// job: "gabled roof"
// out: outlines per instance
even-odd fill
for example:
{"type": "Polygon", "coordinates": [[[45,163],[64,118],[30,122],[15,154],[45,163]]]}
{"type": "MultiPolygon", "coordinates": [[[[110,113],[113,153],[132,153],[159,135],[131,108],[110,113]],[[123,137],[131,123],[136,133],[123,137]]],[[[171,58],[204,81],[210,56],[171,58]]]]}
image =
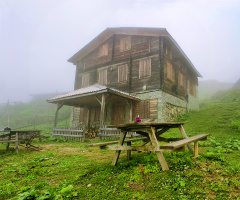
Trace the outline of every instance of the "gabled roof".
{"type": "Polygon", "coordinates": [[[114,34],[127,35],[149,36],[157,36],[157,37],[161,36],[165,37],[168,41],[175,45],[180,54],[182,55],[186,62],[190,65],[191,69],[198,77],[202,77],[202,76],[197,70],[189,59],[177,43],[165,28],[153,28],[133,27],[121,27],[117,28],[108,28],[106,29],[85,46],[70,58],[67,60],[70,62],[74,64],[75,64],[84,57],[100,45],[114,34]]]}
{"type": "Polygon", "coordinates": [[[87,104],[91,104],[92,102],[97,100],[92,97],[103,93],[114,94],[115,96],[122,97],[128,99],[135,100],[139,101],[140,99],[138,97],[128,94],[128,93],[101,85],[97,84],[96,84],[70,92],[63,95],[60,95],[53,98],[46,100],[50,103],[66,102],[63,105],[78,106],[77,104],[82,105],[87,104]]]}

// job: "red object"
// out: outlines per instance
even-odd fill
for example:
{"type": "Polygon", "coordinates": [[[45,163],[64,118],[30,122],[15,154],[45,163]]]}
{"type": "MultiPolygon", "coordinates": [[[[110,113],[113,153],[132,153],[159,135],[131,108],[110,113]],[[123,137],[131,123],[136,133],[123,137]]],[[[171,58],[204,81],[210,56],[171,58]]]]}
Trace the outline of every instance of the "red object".
{"type": "Polygon", "coordinates": [[[136,120],[136,122],[141,122],[141,119],[137,117],[136,120]]]}
{"type": "Polygon", "coordinates": [[[111,177],[110,177],[107,179],[111,180],[111,177]]]}

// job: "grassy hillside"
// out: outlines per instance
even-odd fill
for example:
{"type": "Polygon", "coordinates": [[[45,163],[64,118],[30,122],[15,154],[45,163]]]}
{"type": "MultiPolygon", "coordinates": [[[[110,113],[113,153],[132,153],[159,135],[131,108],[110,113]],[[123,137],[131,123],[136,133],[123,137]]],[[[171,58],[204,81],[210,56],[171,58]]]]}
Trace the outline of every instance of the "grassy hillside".
{"type": "Polygon", "coordinates": [[[207,80],[205,81],[199,81],[199,99],[202,100],[203,100],[210,97],[214,94],[220,91],[225,91],[231,89],[233,85],[233,83],[224,82],[220,82],[215,80],[207,80]]]}
{"type": "MultiPolygon", "coordinates": [[[[0,106],[0,130],[2,130],[6,127],[8,126],[7,114],[7,110],[8,110],[9,122],[9,127],[13,129],[25,128],[32,129],[32,128],[39,129],[52,129],[53,125],[56,108],[56,106],[57,105],[48,103],[44,100],[37,100],[27,103],[10,104],[7,109],[7,105],[4,105],[0,106]]],[[[71,108],[67,106],[64,106],[59,112],[59,123],[64,123],[65,122],[68,126],[69,120],[70,118],[71,108]]]]}
{"type": "MultiPolygon", "coordinates": [[[[125,152],[123,150],[117,166],[112,166],[111,162],[115,152],[113,151],[103,150],[96,147],[87,148],[86,144],[97,142],[97,140],[88,140],[83,143],[75,142],[61,142],[50,139],[46,140],[42,143],[35,142],[35,145],[41,145],[42,151],[32,151],[21,148],[18,155],[14,150],[6,152],[5,145],[0,144],[0,175],[1,179],[0,186],[0,199],[94,199],[136,199],[140,200],[151,199],[193,199],[240,199],[240,105],[239,101],[240,97],[240,90],[228,90],[230,91],[218,93],[203,102],[199,111],[193,111],[180,117],[179,121],[189,121],[184,127],[188,136],[195,135],[202,133],[208,133],[211,135],[208,140],[199,142],[199,152],[201,156],[196,159],[192,159],[192,155],[188,151],[175,153],[164,153],[165,157],[170,169],[169,171],[162,171],[155,153],[148,154],[147,152],[140,153],[136,152],[132,152],[132,160],[127,161],[125,152]]],[[[167,135],[171,137],[177,137],[179,133],[176,129],[172,131],[168,131],[167,135]]],[[[142,145],[142,141],[137,141],[136,145],[142,145]]]]}
{"type": "Polygon", "coordinates": [[[186,120],[190,122],[186,124],[186,128],[192,133],[204,133],[202,132],[210,133],[215,136],[221,137],[226,139],[229,136],[240,137],[240,131],[238,129],[240,126],[240,89],[235,90],[230,90],[219,92],[215,94],[206,100],[201,102],[199,111],[192,111],[188,114],[182,117],[180,120],[186,120]]]}

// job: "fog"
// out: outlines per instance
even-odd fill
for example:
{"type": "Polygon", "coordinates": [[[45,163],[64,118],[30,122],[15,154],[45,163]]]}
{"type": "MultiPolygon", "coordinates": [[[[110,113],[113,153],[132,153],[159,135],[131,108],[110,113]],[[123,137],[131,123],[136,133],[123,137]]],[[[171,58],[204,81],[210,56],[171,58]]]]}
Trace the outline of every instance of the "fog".
{"type": "Polygon", "coordinates": [[[6,103],[8,99],[12,101],[29,101],[31,94],[73,91],[75,75],[75,66],[67,62],[68,59],[100,33],[108,27],[155,27],[166,28],[183,50],[203,77],[201,80],[213,79],[224,82],[236,82],[240,77],[240,1],[236,0],[114,0],[91,0],[85,1],[79,0],[0,0],[0,103],[6,103]]]}

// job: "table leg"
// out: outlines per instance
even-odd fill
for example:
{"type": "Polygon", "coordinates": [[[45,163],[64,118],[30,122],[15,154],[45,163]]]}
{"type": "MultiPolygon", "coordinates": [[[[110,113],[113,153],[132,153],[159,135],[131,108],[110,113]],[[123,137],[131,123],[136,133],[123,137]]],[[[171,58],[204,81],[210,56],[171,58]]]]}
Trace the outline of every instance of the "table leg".
{"type": "MultiPolygon", "coordinates": [[[[186,139],[184,138],[188,138],[183,127],[183,125],[180,125],[179,128],[183,138],[186,139]]],[[[187,146],[190,152],[193,153],[194,153],[193,149],[190,143],[188,143],[187,146]]]]}
{"type": "MultiPolygon", "coordinates": [[[[121,150],[116,150],[112,163],[112,165],[116,165],[121,152],[121,150]]],[[[118,146],[122,146],[124,142],[127,132],[121,132],[120,139],[118,143],[118,146]]]]}
{"type": "Polygon", "coordinates": [[[195,141],[194,144],[194,157],[192,158],[197,158],[198,156],[198,141],[195,141]]]}
{"type": "MultiPolygon", "coordinates": [[[[168,165],[166,161],[162,152],[163,151],[157,151],[156,154],[158,159],[163,171],[168,170],[169,170],[168,165]]],[[[152,127],[151,126],[151,131],[148,132],[149,136],[150,139],[152,144],[155,148],[159,148],[159,144],[156,137],[155,133],[155,129],[152,127]]]]}
{"type": "MultiPolygon", "coordinates": [[[[127,150],[127,160],[130,160],[131,158],[131,150],[127,150]]],[[[127,142],[127,146],[131,146],[131,142],[127,142]]]]}
{"type": "Polygon", "coordinates": [[[16,132],[16,140],[15,147],[17,154],[18,152],[18,132],[16,132]]]}

